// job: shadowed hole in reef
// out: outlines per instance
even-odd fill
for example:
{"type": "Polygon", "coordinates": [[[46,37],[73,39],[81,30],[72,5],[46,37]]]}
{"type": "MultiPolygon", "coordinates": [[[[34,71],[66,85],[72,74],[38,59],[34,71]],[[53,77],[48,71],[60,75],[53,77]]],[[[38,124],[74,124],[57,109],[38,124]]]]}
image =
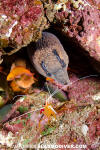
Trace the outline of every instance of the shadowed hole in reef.
{"type": "Polygon", "coordinates": [[[14,48],[10,46],[7,47],[2,49],[6,52],[7,53],[8,53],[14,50],[14,48]]]}
{"type": "MultiPolygon", "coordinates": [[[[52,27],[47,30],[44,31],[50,32],[57,36],[60,41],[62,44],[69,57],[69,63],[68,68],[69,66],[69,71],[70,71],[80,76],[84,76],[92,74],[97,74],[96,70],[95,72],[92,66],[89,61],[88,57],[83,54],[84,50],[85,49],[81,49],[83,48],[81,47],[80,46],[76,41],[76,39],[73,39],[66,37],[63,35],[58,31],[54,29],[54,25],[53,27],[51,26],[52,27]]],[[[28,57],[26,49],[28,48],[25,48],[27,47],[21,49],[21,50],[14,54],[6,58],[7,60],[10,59],[11,64],[12,62],[12,61],[16,59],[16,58],[17,53],[19,57],[23,57],[22,56],[30,63],[31,67],[32,65],[28,57]]],[[[10,48],[6,48],[8,52],[9,51],[13,49],[12,47],[8,47],[10,48]]],[[[6,64],[5,64],[7,68],[10,66],[12,65],[10,64],[9,66],[6,64]]],[[[43,76],[40,75],[40,79],[41,78],[45,80],[43,77],[43,76]]],[[[86,55],[88,55],[87,53],[86,55]]]]}

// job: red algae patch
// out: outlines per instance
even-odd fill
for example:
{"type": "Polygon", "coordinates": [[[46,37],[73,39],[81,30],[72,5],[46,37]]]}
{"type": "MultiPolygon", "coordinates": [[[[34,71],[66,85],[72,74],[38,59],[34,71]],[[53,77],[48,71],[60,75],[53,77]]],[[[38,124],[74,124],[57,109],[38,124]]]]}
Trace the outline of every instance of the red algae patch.
{"type": "Polygon", "coordinates": [[[74,74],[70,75],[70,80],[72,84],[70,85],[68,89],[68,93],[69,99],[74,99],[75,102],[80,104],[81,103],[85,105],[87,104],[91,104],[98,103],[100,99],[100,81],[99,77],[94,77],[90,75],[90,78],[89,76],[85,77],[83,77],[83,79],[78,77],[74,74]]]}
{"type": "Polygon", "coordinates": [[[41,35],[41,31],[45,28],[46,22],[46,18],[45,20],[43,6],[40,0],[21,0],[23,1],[17,0],[12,0],[14,1],[6,0],[1,0],[0,3],[0,48],[3,52],[4,53],[9,53],[11,54],[23,47],[28,45],[31,41],[36,41],[41,35]]]}
{"type": "Polygon", "coordinates": [[[70,0],[68,1],[67,1],[63,4],[65,8],[65,9],[58,7],[60,4],[56,4],[56,7],[55,23],[56,28],[60,31],[67,37],[72,38],[71,43],[74,43],[75,41],[75,44],[79,45],[79,50],[80,48],[82,49],[81,51],[91,59],[95,60],[94,63],[94,68],[98,71],[100,72],[99,66],[100,66],[100,27],[100,9],[99,11],[100,4],[100,0],[80,0],[74,1],[76,0],[70,0]],[[57,8],[58,8],[60,9],[58,11],[57,8]],[[98,64],[96,63],[99,62],[98,64]]]}

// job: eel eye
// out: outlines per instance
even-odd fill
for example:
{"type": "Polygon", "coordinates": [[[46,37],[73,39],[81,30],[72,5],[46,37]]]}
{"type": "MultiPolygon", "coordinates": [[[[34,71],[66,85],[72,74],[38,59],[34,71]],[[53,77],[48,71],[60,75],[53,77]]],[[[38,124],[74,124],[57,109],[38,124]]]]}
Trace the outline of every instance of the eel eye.
{"type": "Polygon", "coordinates": [[[52,76],[50,75],[52,74],[48,72],[45,65],[44,61],[42,61],[41,64],[42,69],[43,69],[48,77],[52,76]]]}
{"type": "Polygon", "coordinates": [[[65,60],[62,60],[56,50],[55,48],[52,52],[53,52],[57,59],[60,63],[62,67],[62,68],[66,67],[66,65],[64,61],[65,60]]]}

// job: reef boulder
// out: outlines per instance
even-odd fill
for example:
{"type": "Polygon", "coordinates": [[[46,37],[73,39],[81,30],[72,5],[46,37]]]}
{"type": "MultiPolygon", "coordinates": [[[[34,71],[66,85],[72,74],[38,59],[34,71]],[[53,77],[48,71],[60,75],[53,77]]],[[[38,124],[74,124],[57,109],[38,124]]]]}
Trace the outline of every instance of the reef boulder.
{"type": "Polygon", "coordinates": [[[74,103],[79,104],[84,106],[87,105],[85,106],[92,104],[99,104],[100,102],[100,80],[99,76],[93,75],[81,77],[75,75],[75,74],[71,74],[69,75],[71,83],[70,84],[67,90],[69,99],[72,100],[74,100],[74,103]]]}
{"type": "Polygon", "coordinates": [[[79,48],[91,61],[96,70],[100,72],[100,9],[99,11],[100,4],[100,0],[68,0],[63,1],[59,0],[54,6],[54,8],[56,11],[54,20],[55,28],[63,33],[65,36],[70,38],[71,40],[71,44],[74,43],[79,46],[79,48]]]}
{"type": "Polygon", "coordinates": [[[47,25],[46,19],[44,16],[44,12],[43,5],[40,0],[12,0],[14,1],[6,0],[1,0],[0,3],[0,52],[3,54],[10,54],[14,53],[23,47],[28,45],[31,41],[35,41],[39,38],[41,37],[41,32],[45,27],[46,29],[46,23],[47,25]]]}

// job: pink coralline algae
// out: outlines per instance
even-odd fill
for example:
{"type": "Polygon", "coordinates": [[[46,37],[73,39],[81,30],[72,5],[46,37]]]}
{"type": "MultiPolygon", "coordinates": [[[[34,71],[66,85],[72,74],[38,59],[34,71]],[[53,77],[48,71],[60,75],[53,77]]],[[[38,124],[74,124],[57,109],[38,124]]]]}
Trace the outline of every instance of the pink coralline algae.
{"type": "Polygon", "coordinates": [[[82,104],[80,103],[85,104],[94,104],[99,102],[100,100],[100,81],[99,77],[95,77],[91,76],[83,77],[83,79],[78,77],[74,74],[70,74],[70,80],[72,84],[70,85],[68,89],[68,93],[69,99],[71,99],[75,100],[76,103],[79,104],[77,103],[82,104]]]}
{"type": "Polygon", "coordinates": [[[17,51],[21,48],[28,45],[31,41],[35,41],[41,36],[41,32],[46,26],[46,20],[44,16],[44,13],[43,6],[40,0],[1,0],[0,3],[0,50],[3,54],[7,54],[7,53],[11,54],[17,51]]]}
{"type": "Polygon", "coordinates": [[[58,3],[55,8],[57,10],[55,16],[55,21],[56,29],[60,30],[62,32],[68,37],[72,39],[72,44],[74,40],[74,42],[81,47],[84,53],[84,54],[88,55],[90,59],[95,60],[95,67],[99,72],[100,70],[100,31],[100,9],[99,11],[100,4],[100,0],[76,0],[78,1],[73,0],[69,0],[64,3],[62,3],[62,6],[58,3]]]}

